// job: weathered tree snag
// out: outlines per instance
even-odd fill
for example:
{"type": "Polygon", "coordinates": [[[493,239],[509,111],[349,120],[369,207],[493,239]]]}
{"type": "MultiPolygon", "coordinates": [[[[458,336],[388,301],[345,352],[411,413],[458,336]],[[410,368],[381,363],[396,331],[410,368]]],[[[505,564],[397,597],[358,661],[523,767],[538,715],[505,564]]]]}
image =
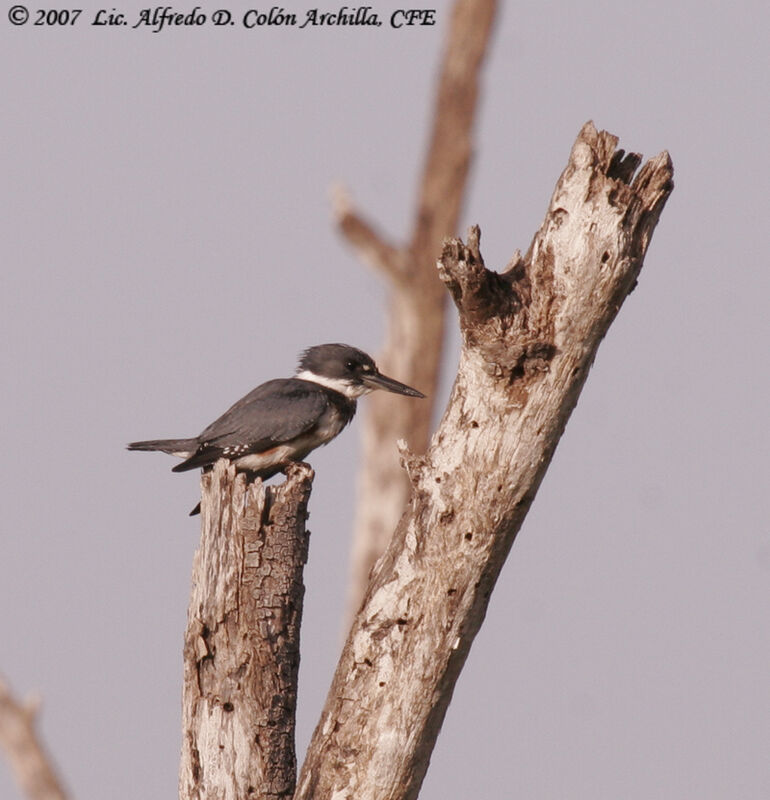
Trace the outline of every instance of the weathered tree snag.
{"type": "Polygon", "coordinates": [[[302,575],[307,556],[309,534],[304,530],[313,472],[305,463],[291,466],[286,483],[266,488],[260,480],[250,485],[222,460],[202,478],[202,535],[193,568],[192,589],[184,647],[183,736],[179,795],[181,800],[269,800],[292,797],[296,777],[295,716],[299,654],[299,635],[304,589],[302,575]]]}
{"type": "Polygon", "coordinates": [[[413,487],[411,501],[374,573],[361,609],[354,622],[300,777],[295,800],[399,800],[417,796],[459,672],[484,616],[498,573],[530,506],[603,337],[628,292],[633,288],[655,225],[673,187],[671,162],[666,152],[652,159],[633,177],[641,157],[615,150],[618,139],[585,124],[555,190],[544,222],[524,259],[517,254],[503,274],[486,271],[479,250],[479,229],[472,229],[466,246],[456,239],[445,243],[438,270],[459,309],[463,341],[459,370],[448,407],[425,457],[412,456],[403,448],[403,459],[413,487]]]}
{"type": "Polygon", "coordinates": [[[9,763],[14,773],[19,788],[29,800],[66,800],[67,794],[48,754],[38,736],[35,724],[39,704],[33,700],[22,703],[15,699],[6,683],[0,678],[0,745],[5,752],[9,763]]]}
{"type": "MultiPolygon", "coordinates": [[[[456,233],[472,155],[472,132],[479,90],[479,75],[490,37],[497,4],[495,0],[458,0],[453,7],[449,34],[443,56],[431,137],[419,191],[414,224],[409,243],[400,248],[386,241],[351,206],[349,199],[341,191],[335,194],[335,211],[340,229],[364,260],[387,276],[389,292],[385,342],[377,361],[386,374],[392,374],[435,398],[443,343],[446,295],[433,267],[443,239],[456,233]]],[[[350,616],[358,609],[369,579],[370,569],[388,542],[408,498],[409,488],[394,443],[403,437],[414,451],[422,453],[427,447],[434,403],[403,404],[395,396],[379,391],[368,401],[361,427],[363,450],[351,560],[350,616]]]]}

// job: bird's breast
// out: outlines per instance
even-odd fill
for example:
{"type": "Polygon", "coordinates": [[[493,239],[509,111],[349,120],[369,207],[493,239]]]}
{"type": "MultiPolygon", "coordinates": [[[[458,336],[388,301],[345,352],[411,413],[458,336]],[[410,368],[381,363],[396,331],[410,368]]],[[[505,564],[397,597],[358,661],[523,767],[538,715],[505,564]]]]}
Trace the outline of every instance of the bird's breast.
{"type": "Polygon", "coordinates": [[[353,414],[347,409],[341,409],[334,405],[330,405],[319,418],[315,426],[310,430],[288,441],[277,443],[272,447],[264,451],[243,456],[233,461],[238,468],[258,472],[292,461],[301,460],[313,450],[329,442],[339,434],[352,418],[353,414]]]}
{"type": "Polygon", "coordinates": [[[341,409],[334,405],[330,405],[319,419],[315,429],[309,435],[318,439],[318,446],[328,442],[339,434],[352,418],[353,413],[344,413],[341,409]]]}

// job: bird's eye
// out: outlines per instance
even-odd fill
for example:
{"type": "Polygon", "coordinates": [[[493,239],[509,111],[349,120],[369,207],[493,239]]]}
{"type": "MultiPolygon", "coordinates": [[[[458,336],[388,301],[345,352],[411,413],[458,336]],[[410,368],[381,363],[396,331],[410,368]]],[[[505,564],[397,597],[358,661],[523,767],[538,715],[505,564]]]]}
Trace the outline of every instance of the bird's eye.
{"type": "Polygon", "coordinates": [[[346,362],[345,366],[347,370],[351,371],[355,368],[355,364],[354,362],[350,360],[346,362]]]}

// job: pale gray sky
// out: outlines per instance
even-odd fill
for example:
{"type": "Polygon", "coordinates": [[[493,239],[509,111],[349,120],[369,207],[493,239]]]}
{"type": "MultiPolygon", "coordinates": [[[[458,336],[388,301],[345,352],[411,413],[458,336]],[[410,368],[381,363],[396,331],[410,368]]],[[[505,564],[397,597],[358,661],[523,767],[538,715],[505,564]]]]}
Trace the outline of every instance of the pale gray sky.
{"type": "MultiPolygon", "coordinates": [[[[439,5],[437,27],[413,30],[200,28],[153,32],[123,28],[13,26],[0,16],[3,112],[2,434],[4,444],[0,670],[19,691],[39,690],[45,698],[42,730],[78,800],[175,797],[178,764],[182,636],[198,523],[186,515],[198,496],[195,476],[170,474],[171,458],[125,452],[124,442],[144,437],[193,435],[259,381],[293,372],[297,352],[314,342],[346,341],[376,353],[381,337],[382,286],[353,257],[331,228],[327,192],[333,179],[345,180],[362,208],[395,238],[406,236],[424,145],[446,9],[439,5]]],[[[463,224],[480,223],[487,265],[499,268],[532,238],[580,126],[589,118],[621,137],[621,146],[650,155],[667,148],[674,159],[676,188],[658,226],[639,283],[604,341],[583,395],[504,570],[438,741],[421,798],[756,799],[770,797],[770,586],[768,394],[768,11],[765,2],[505,2],[484,79],[475,166],[463,224]]],[[[339,650],[358,443],[356,425],[316,455],[299,710],[299,746],[303,751],[323,701],[339,650]]],[[[0,798],[19,797],[2,763],[0,798]]],[[[456,359],[457,337],[453,331],[442,404],[456,359]]],[[[385,18],[396,3],[374,3],[385,18]]],[[[88,22],[100,6],[82,4],[88,22]]]]}

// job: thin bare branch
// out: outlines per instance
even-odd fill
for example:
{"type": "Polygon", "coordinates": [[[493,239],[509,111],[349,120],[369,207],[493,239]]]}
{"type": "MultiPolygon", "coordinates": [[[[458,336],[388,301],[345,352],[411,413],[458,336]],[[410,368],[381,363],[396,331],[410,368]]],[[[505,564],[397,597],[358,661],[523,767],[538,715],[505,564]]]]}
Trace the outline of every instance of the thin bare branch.
{"type": "Polygon", "coordinates": [[[29,700],[23,703],[16,700],[7,684],[0,678],[0,744],[6,755],[20,789],[29,800],[66,800],[67,795],[50,757],[43,746],[36,729],[36,718],[39,708],[39,702],[29,700]]]}
{"type": "Polygon", "coordinates": [[[496,0],[459,0],[453,8],[449,35],[442,64],[432,132],[420,188],[418,205],[410,249],[415,255],[431,259],[431,277],[435,277],[432,268],[442,240],[456,231],[473,150],[472,133],[478,99],[480,70],[488,48],[497,6],[496,0]]]}
{"type": "MultiPolygon", "coordinates": [[[[349,609],[353,615],[367,586],[372,565],[383,551],[404,508],[409,489],[394,443],[402,437],[415,452],[422,453],[427,446],[439,378],[439,370],[444,338],[446,295],[436,275],[435,264],[444,237],[455,234],[466,188],[472,152],[472,133],[478,100],[480,71],[490,38],[497,5],[496,0],[457,0],[453,7],[449,33],[441,63],[438,90],[428,151],[418,191],[417,209],[409,243],[396,254],[388,252],[387,259],[394,267],[387,270],[393,279],[388,300],[385,341],[378,360],[383,370],[420,389],[430,398],[422,403],[405,405],[386,393],[373,395],[364,414],[362,429],[362,470],[360,474],[352,556],[349,609]]],[[[360,228],[348,220],[351,231],[360,228]]]]}
{"type": "Polygon", "coordinates": [[[353,208],[352,200],[346,189],[340,184],[335,184],[331,190],[332,208],[339,230],[358,252],[360,258],[372,268],[383,272],[394,281],[404,280],[404,262],[402,252],[395,246],[385,241],[381,234],[353,208]]]}
{"type": "Polygon", "coordinates": [[[460,365],[449,406],[425,456],[415,456],[402,449],[412,490],[411,501],[376,569],[360,610],[354,622],[300,776],[295,800],[328,800],[345,797],[361,800],[410,800],[417,795],[458,676],[483,618],[499,572],[538,488],[595,357],[600,342],[636,280],[653,231],[672,188],[672,165],[666,152],[650,160],[634,178],[634,166],[616,154],[617,139],[588,123],[581,131],[527,256],[502,274],[487,271],[480,254],[478,227],[471,230],[466,244],[454,239],[445,244],[438,271],[458,307],[463,340],[460,365]]]}

